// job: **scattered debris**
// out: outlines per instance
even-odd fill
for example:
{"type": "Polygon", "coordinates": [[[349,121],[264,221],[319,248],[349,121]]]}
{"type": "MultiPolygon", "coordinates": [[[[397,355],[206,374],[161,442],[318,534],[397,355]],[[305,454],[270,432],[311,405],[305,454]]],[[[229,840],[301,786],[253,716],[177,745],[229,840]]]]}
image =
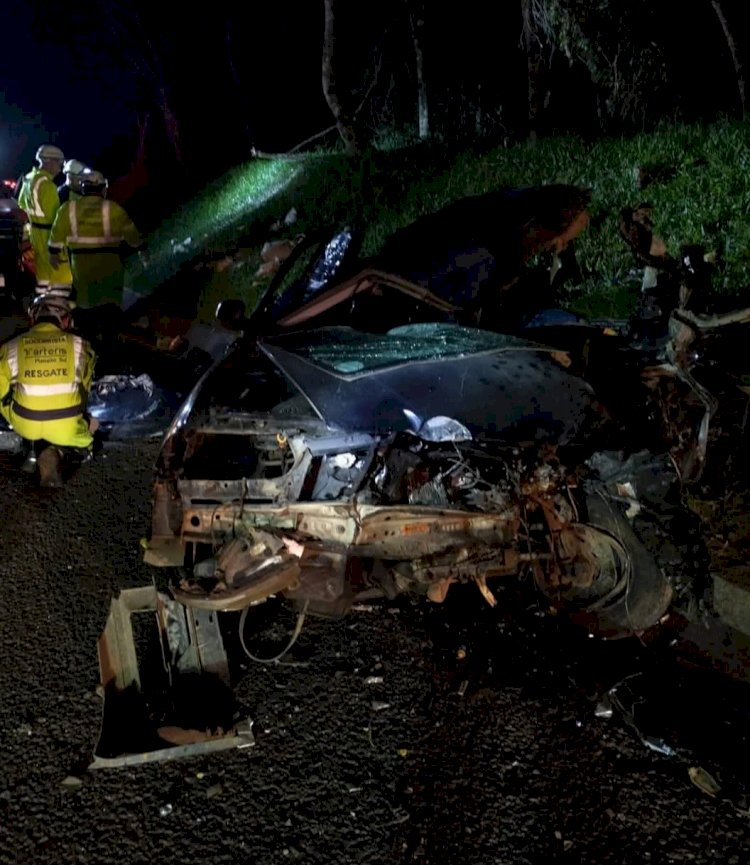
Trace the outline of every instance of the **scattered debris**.
{"type": "Polygon", "coordinates": [[[701,767],[689,767],[688,772],[691,782],[706,795],[713,797],[717,796],[721,791],[721,787],[712,775],[701,767]]]}
{"type": "Polygon", "coordinates": [[[300,234],[293,239],[284,239],[266,242],[261,249],[260,256],[262,263],[256,272],[256,277],[267,277],[277,272],[282,262],[290,256],[297,245],[304,239],[304,235],[300,234]]]}
{"type": "Polygon", "coordinates": [[[189,236],[178,242],[174,239],[169,240],[173,253],[182,254],[189,252],[193,244],[193,238],[189,236]]]}
{"type": "Polygon", "coordinates": [[[213,785],[206,790],[206,798],[210,799],[219,796],[223,791],[223,785],[220,783],[218,783],[213,785]]]}
{"type": "Polygon", "coordinates": [[[663,739],[649,736],[645,736],[642,740],[645,745],[650,749],[665,756],[674,756],[676,752],[672,747],[665,743],[663,739]]]}
{"type": "Polygon", "coordinates": [[[105,629],[99,641],[99,662],[104,701],[102,731],[90,769],[140,764],[253,745],[252,721],[236,722],[234,699],[228,687],[229,678],[226,655],[215,615],[199,610],[190,610],[151,586],[124,590],[112,602],[105,629]],[[157,627],[153,635],[153,659],[163,668],[165,681],[154,693],[143,693],[133,628],[132,617],[146,613],[156,616],[157,627]]]}

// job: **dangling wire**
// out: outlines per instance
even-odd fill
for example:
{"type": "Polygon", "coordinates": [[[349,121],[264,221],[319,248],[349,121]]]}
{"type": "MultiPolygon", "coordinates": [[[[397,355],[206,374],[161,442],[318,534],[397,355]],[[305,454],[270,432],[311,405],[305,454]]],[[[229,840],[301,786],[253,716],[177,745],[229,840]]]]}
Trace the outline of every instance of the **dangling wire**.
{"type": "Polygon", "coordinates": [[[248,649],[245,643],[244,637],[244,633],[246,618],[250,607],[245,607],[242,612],[239,623],[239,636],[242,647],[246,655],[252,660],[258,663],[269,664],[277,662],[289,652],[297,640],[301,632],[309,603],[309,599],[305,601],[303,607],[298,616],[294,631],[290,640],[286,647],[278,654],[271,658],[260,658],[252,654],[248,649]]]}

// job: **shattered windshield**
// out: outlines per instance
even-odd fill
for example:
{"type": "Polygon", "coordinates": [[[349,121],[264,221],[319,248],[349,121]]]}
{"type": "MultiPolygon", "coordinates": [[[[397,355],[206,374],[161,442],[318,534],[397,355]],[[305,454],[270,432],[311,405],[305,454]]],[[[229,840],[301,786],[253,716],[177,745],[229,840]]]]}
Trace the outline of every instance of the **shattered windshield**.
{"type": "Polygon", "coordinates": [[[509,349],[538,350],[542,347],[521,338],[445,323],[417,323],[394,328],[384,334],[362,333],[346,327],[330,327],[282,338],[277,341],[287,350],[330,372],[346,375],[363,374],[409,362],[447,359],[509,349]]]}

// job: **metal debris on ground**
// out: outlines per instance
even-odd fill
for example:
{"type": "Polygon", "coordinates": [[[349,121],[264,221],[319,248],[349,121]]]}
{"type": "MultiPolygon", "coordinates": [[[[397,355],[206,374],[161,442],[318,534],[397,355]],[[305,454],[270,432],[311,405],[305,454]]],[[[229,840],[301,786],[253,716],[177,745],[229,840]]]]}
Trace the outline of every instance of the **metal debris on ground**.
{"type": "Polygon", "coordinates": [[[721,792],[721,787],[714,777],[701,767],[689,767],[688,772],[691,782],[704,793],[709,796],[714,797],[721,792]]]}
{"type": "Polygon", "coordinates": [[[124,589],[112,603],[105,629],[99,641],[99,661],[104,701],[102,731],[90,768],[97,769],[169,760],[254,744],[251,721],[238,722],[235,717],[234,699],[228,686],[229,674],[221,634],[215,615],[207,611],[189,610],[153,587],[124,589]],[[150,668],[156,669],[155,660],[164,672],[164,682],[152,693],[142,691],[139,650],[154,654],[150,668]],[[155,622],[148,635],[136,642],[134,619],[155,622]]]}
{"type": "Polygon", "coordinates": [[[657,737],[645,736],[642,740],[645,745],[650,749],[665,756],[675,756],[675,750],[662,739],[657,737]]]}

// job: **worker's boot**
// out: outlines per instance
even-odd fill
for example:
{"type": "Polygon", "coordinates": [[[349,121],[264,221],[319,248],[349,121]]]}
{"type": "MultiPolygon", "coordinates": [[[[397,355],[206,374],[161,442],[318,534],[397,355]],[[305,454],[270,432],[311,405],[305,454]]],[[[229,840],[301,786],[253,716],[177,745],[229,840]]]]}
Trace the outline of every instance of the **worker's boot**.
{"type": "Polygon", "coordinates": [[[28,474],[34,474],[37,469],[37,456],[33,446],[31,446],[28,451],[25,459],[20,468],[21,471],[28,474]]]}
{"type": "Polygon", "coordinates": [[[63,481],[61,471],[62,454],[59,448],[53,446],[49,446],[42,451],[37,460],[40,477],[40,487],[59,488],[63,486],[63,481]]]}

